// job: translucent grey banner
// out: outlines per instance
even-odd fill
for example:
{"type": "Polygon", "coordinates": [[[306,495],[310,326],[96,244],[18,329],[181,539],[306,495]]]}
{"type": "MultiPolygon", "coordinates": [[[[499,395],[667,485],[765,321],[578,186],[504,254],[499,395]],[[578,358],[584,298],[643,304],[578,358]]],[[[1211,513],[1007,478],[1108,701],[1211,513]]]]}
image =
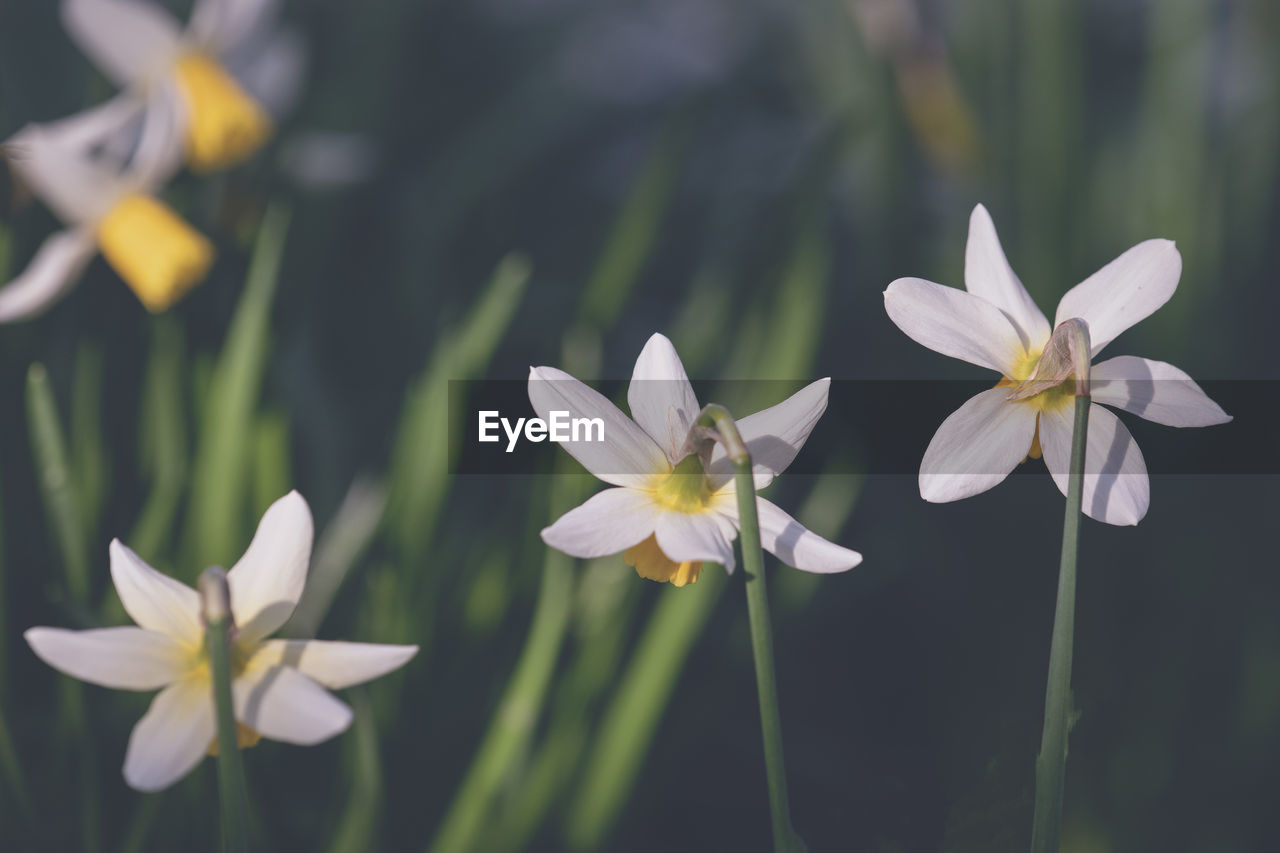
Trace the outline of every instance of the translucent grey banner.
{"type": "MultiPolygon", "coordinates": [[[[1098,394],[1125,405],[1106,405],[1135,439],[1151,474],[1280,475],[1280,380],[1221,380],[1192,383],[1181,380],[1128,380],[1097,385],[1098,394]],[[1216,425],[1180,428],[1145,420],[1137,411],[1163,420],[1184,419],[1202,392],[1233,419],[1216,425]]],[[[918,474],[926,450],[942,423],[984,391],[989,402],[1009,391],[990,382],[941,380],[834,380],[829,385],[827,407],[787,471],[794,474],[918,474]]],[[[449,411],[452,473],[461,475],[548,474],[573,441],[613,443],[638,434],[599,409],[578,382],[546,379],[546,418],[541,418],[530,401],[528,381],[450,382],[449,411]]],[[[695,413],[679,383],[655,380],[633,383],[623,380],[589,384],[630,420],[629,398],[650,410],[639,419],[656,446],[666,449],[695,413]]],[[[936,474],[1000,474],[1004,463],[989,459],[1033,450],[1037,429],[983,427],[979,416],[968,433],[985,443],[988,453],[945,453],[936,474]],[[1027,447],[999,447],[1001,435],[1016,443],[1027,447]]],[[[714,401],[727,407],[738,420],[785,401],[810,386],[810,382],[738,380],[695,384],[698,406],[714,401]]],[[[770,415],[774,427],[813,416],[804,395],[770,415]]],[[[1070,421],[1072,399],[1040,399],[1051,410],[1070,421]]],[[[1043,473],[1044,464],[1031,459],[1014,471],[1043,473]]],[[[1045,432],[1050,415],[1042,410],[1040,430],[1045,432]]],[[[1090,470],[1107,464],[1101,454],[1095,466],[1091,453],[1090,470]]],[[[762,439],[759,448],[776,444],[779,439],[762,439]]],[[[595,474],[635,472],[595,470],[595,474]]],[[[1107,434],[1099,427],[1094,442],[1107,434]]],[[[1008,403],[1025,409],[1033,403],[1008,403]]]]}

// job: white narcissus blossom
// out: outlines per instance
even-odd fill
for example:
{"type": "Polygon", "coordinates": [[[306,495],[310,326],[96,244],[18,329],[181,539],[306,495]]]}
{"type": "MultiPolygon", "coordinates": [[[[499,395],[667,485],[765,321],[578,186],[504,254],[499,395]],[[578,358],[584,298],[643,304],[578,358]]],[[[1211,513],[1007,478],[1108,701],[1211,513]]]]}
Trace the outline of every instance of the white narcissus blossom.
{"type": "MultiPolygon", "coordinates": [[[[616,487],[600,492],[541,532],[548,545],[578,558],[593,558],[619,553],[642,577],[679,586],[697,581],[703,562],[720,563],[731,573],[734,566],[733,542],[738,532],[738,509],[732,464],[718,444],[705,466],[685,443],[701,410],[679,357],[667,337],[655,333],[637,359],[628,393],[631,420],[604,396],[560,370],[549,367],[531,367],[528,396],[541,419],[550,422],[552,412],[568,412],[571,418],[600,418],[604,423],[603,442],[593,432],[561,445],[595,476],[616,487]]],[[[824,379],[811,384],[778,405],[736,421],[751,454],[756,489],[765,487],[792,462],[826,407],[830,380],[824,379]]],[[[821,574],[844,571],[861,563],[861,555],[817,536],[768,500],[757,498],[762,546],[792,567],[821,574]]]]}
{"type": "MultiPolygon", "coordinates": [[[[997,371],[1003,378],[992,388],[971,398],[941,425],[924,454],[919,477],[922,498],[934,503],[966,498],[996,486],[1025,458],[1042,456],[1056,485],[1066,495],[1073,429],[1074,379],[1069,379],[1026,399],[1011,399],[1012,389],[1032,376],[1051,335],[1051,327],[1009,265],[987,210],[980,204],[972,212],[965,261],[965,291],[914,278],[898,278],[883,294],[891,320],[911,338],[937,352],[997,371]]],[[[1149,479],[1141,452],[1120,419],[1099,403],[1125,410],[1157,423],[1185,427],[1219,424],[1231,420],[1182,370],[1159,361],[1123,356],[1093,364],[1082,509],[1090,517],[1113,525],[1137,525],[1149,507],[1149,479]]],[[[1088,325],[1092,358],[1121,333],[1162,306],[1176,290],[1182,261],[1172,241],[1154,238],[1136,245],[1066,293],[1059,302],[1054,326],[1076,318],[1088,325]]]]}
{"type": "MultiPolygon", "coordinates": [[[[415,654],[418,647],[328,641],[267,639],[291,616],[306,581],[313,534],[312,516],[304,499],[294,491],[268,508],[246,553],[227,575],[235,626],[231,651],[233,705],[241,746],[253,745],[260,737],[302,745],[317,744],[347,729],[352,719],[352,709],[328,692],[364,682],[399,668],[415,654]]],[[[124,780],[137,790],[154,791],[168,787],[191,771],[204,755],[216,753],[215,702],[197,591],[151,568],[117,540],[110,545],[112,578],[125,610],[138,625],[75,631],[44,627],[29,628],[24,637],[41,660],[70,676],[109,688],[144,691],[162,688],[131,733],[123,768],[124,780]]]]}
{"type": "Polygon", "coordinates": [[[63,0],[62,10],[65,26],[78,45],[112,81],[154,101],[161,100],[175,104],[183,115],[187,159],[193,170],[204,171],[230,166],[249,157],[272,135],[272,113],[280,113],[296,93],[303,63],[301,46],[292,34],[273,29],[278,0],[197,0],[185,32],[163,6],[146,0],[63,0]]]}
{"type": "Polygon", "coordinates": [[[4,144],[9,160],[18,177],[69,227],[45,240],[26,269],[0,290],[0,323],[28,319],[43,312],[72,287],[98,250],[150,311],[165,310],[206,275],[215,254],[211,243],[153,195],[180,167],[182,155],[181,122],[174,110],[161,103],[150,108],[133,98],[120,96],[102,105],[57,122],[27,125],[4,144]]]}

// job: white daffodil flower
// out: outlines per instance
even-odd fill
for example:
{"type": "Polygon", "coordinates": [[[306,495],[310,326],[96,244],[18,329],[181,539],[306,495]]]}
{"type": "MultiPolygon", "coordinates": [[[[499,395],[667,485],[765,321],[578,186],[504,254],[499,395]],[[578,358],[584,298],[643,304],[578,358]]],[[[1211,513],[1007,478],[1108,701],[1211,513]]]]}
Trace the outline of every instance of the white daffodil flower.
{"type": "MultiPolygon", "coordinates": [[[[738,533],[738,507],[731,463],[718,444],[705,466],[686,442],[701,410],[684,368],[670,340],[655,333],[637,359],[627,397],[633,421],[604,396],[560,370],[549,367],[531,367],[528,394],[538,415],[549,422],[552,412],[568,412],[571,417],[600,418],[604,423],[603,441],[563,441],[565,449],[599,479],[616,487],[600,492],[541,532],[548,545],[578,558],[593,558],[619,553],[644,578],[680,586],[697,581],[704,561],[721,564],[731,573],[734,567],[733,541],[738,533]]],[[[765,487],[792,462],[826,408],[830,380],[822,378],[776,406],[736,421],[752,457],[756,489],[765,487]]],[[[861,562],[861,555],[817,536],[768,500],[757,498],[762,546],[789,565],[805,571],[827,573],[846,571],[861,562]]]]}
{"type": "Polygon", "coordinates": [[[163,6],[144,0],[64,0],[62,10],[65,27],[82,49],[112,82],[151,99],[173,102],[181,109],[184,121],[187,161],[194,171],[206,171],[229,166],[246,159],[264,144],[273,131],[271,113],[280,113],[297,90],[303,63],[300,45],[292,34],[273,29],[278,0],[197,0],[185,32],[163,6]]]}
{"type": "Polygon", "coordinates": [[[20,179],[69,227],[46,239],[25,271],[0,290],[0,323],[26,319],[43,312],[70,289],[98,250],[151,312],[164,311],[207,273],[215,254],[211,243],[153,195],[181,166],[181,125],[175,112],[160,105],[151,109],[134,99],[121,96],[95,108],[57,122],[28,125],[4,144],[11,164],[20,179]]]}
{"type": "MultiPolygon", "coordinates": [[[[899,278],[884,292],[886,309],[893,322],[914,340],[937,352],[997,371],[1003,377],[994,387],[973,397],[942,423],[924,454],[919,477],[921,496],[930,502],[948,502],[971,496],[996,486],[1025,458],[1042,456],[1057,487],[1066,495],[1073,428],[1074,380],[1065,380],[1024,399],[1013,399],[1013,389],[1033,376],[1053,330],[1009,265],[987,210],[980,204],[972,212],[965,261],[965,291],[915,278],[899,278]]],[[[1149,507],[1149,482],[1145,462],[1132,436],[1116,416],[1098,403],[1126,410],[1154,422],[1177,427],[1207,426],[1231,419],[1180,369],[1159,361],[1123,356],[1093,364],[1082,510],[1093,519],[1116,525],[1137,525],[1149,507]]],[[[1054,326],[1076,318],[1087,323],[1093,358],[1117,336],[1164,304],[1174,294],[1181,272],[1181,258],[1172,241],[1155,238],[1136,245],[1063,295],[1058,306],[1054,326]]]]}
{"type": "MultiPolygon", "coordinates": [[[[268,508],[246,553],[227,575],[235,626],[231,651],[233,705],[242,747],[255,744],[260,737],[302,745],[317,744],[345,730],[352,721],[352,709],[328,692],[368,681],[403,666],[416,652],[418,647],[311,640],[267,639],[290,617],[305,585],[313,534],[312,516],[304,499],[294,491],[268,508]]],[[[206,754],[216,754],[216,723],[212,681],[197,591],[150,567],[116,539],[110,546],[112,579],[125,609],[138,625],[77,631],[40,627],[29,629],[24,636],[39,658],[67,675],[101,686],[138,691],[161,689],[131,733],[123,768],[125,782],[141,791],[155,791],[169,786],[189,773],[206,754]]]]}

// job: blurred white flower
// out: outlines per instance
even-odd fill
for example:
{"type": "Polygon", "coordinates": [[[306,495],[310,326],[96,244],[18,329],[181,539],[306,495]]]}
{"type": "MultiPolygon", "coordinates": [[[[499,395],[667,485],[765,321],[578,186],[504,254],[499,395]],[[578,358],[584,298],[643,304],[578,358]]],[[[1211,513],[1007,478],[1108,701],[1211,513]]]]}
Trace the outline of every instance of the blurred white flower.
{"type": "MultiPolygon", "coordinates": [[[[940,426],[924,455],[918,480],[923,499],[933,502],[953,501],[985,491],[999,483],[1025,458],[1042,456],[1057,487],[1066,494],[1073,429],[1074,383],[1065,380],[1024,399],[1015,399],[1015,388],[1033,376],[1053,330],[1008,264],[988,211],[980,204],[972,212],[965,261],[965,291],[914,278],[898,278],[884,293],[886,309],[893,322],[911,338],[937,352],[997,371],[1003,378],[992,388],[971,398],[940,426]]],[[[1118,525],[1135,525],[1145,516],[1149,503],[1149,479],[1141,452],[1120,419],[1097,403],[1115,406],[1157,423],[1180,427],[1205,426],[1231,420],[1182,370],[1162,362],[1122,355],[1093,365],[1082,511],[1096,520],[1118,525]]],[[[1163,305],[1175,293],[1182,262],[1172,241],[1153,238],[1130,249],[1066,293],[1058,304],[1055,325],[1077,318],[1088,324],[1093,358],[1118,335],[1163,305]]]]}
{"type": "Polygon", "coordinates": [[[272,133],[271,112],[278,114],[296,94],[303,63],[301,46],[292,34],[273,29],[278,0],[197,0],[186,31],[161,5],[143,0],[63,0],[63,20],[71,36],[112,81],[150,99],[173,101],[182,108],[188,163],[199,172],[239,163],[260,148],[272,133]]]}
{"type": "MultiPolygon", "coordinates": [[[[718,444],[705,466],[686,441],[701,410],[680,360],[668,338],[655,333],[637,359],[627,397],[634,421],[599,393],[560,370],[548,367],[530,368],[529,397],[539,416],[550,422],[552,412],[568,412],[571,418],[602,418],[604,441],[568,441],[561,445],[599,479],[618,487],[600,492],[541,532],[545,543],[575,557],[594,558],[621,552],[641,577],[680,586],[697,581],[704,561],[719,563],[732,573],[734,565],[733,541],[738,534],[738,512],[732,465],[718,444]]],[[[756,489],[763,488],[792,462],[826,407],[830,380],[824,379],[811,384],[783,402],[736,422],[752,456],[756,489]]],[[[792,567],[825,574],[847,570],[861,562],[861,555],[818,537],[769,501],[757,497],[762,546],[792,567]]]]}
{"type": "Polygon", "coordinates": [[[181,125],[176,113],[160,104],[150,109],[135,99],[121,96],[93,109],[53,123],[28,125],[5,144],[10,162],[21,180],[69,227],[47,238],[23,273],[0,289],[0,323],[27,319],[47,309],[77,281],[88,261],[99,250],[150,311],[164,311],[207,274],[215,253],[211,244],[153,195],[179,168],[182,156],[181,125]]]}
{"type": "MultiPolygon", "coordinates": [[[[266,639],[289,619],[305,585],[313,534],[312,517],[304,499],[294,491],[268,508],[246,553],[227,575],[235,629],[231,653],[233,703],[242,747],[252,745],[261,737],[302,745],[317,744],[345,730],[352,721],[352,709],[328,692],[368,681],[400,667],[416,653],[417,647],[310,640],[266,639]]],[[[40,627],[29,629],[24,636],[40,659],[68,675],[109,688],[145,691],[163,688],[131,733],[123,768],[126,783],[139,790],[154,791],[168,787],[191,771],[203,756],[216,751],[215,703],[197,591],[151,568],[116,539],[110,546],[112,579],[125,609],[138,625],[77,631],[40,627]]]]}

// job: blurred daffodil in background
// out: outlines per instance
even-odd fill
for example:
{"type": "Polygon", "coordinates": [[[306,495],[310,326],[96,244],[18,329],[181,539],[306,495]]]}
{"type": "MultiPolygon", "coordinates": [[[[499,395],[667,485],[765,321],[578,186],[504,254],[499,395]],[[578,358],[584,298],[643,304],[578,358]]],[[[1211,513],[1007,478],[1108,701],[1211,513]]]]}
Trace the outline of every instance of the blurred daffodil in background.
{"type": "MultiPolygon", "coordinates": [[[[352,721],[352,709],[325,690],[345,688],[381,676],[405,664],[418,647],[326,641],[268,639],[292,614],[306,583],[314,525],[307,502],[295,491],[275,502],[264,515],[249,548],[227,575],[234,626],[231,650],[232,696],[241,747],[255,744],[260,737],[301,745],[317,744],[345,730],[352,721]]],[[[216,728],[210,667],[197,591],[145,564],[136,554],[116,540],[110,546],[112,579],[125,609],[138,625],[75,631],[43,627],[29,629],[24,637],[43,661],[70,676],[106,687],[142,691],[163,688],[131,733],[123,770],[126,782],[137,790],[152,791],[166,788],[190,772],[204,755],[214,752],[216,728]]]]}
{"type": "Polygon", "coordinates": [[[47,238],[26,269],[0,291],[0,321],[9,322],[40,315],[73,285],[98,250],[150,311],[164,311],[206,275],[215,255],[211,243],[155,196],[179,167],[182,154],[179,117],[163,104],[148,106],[124,96],[58,122],[27,125],[6,143],[9,159],[20,179],[69,227],[47,238]]]}
{"type": "Polygon", "coordinates": [[[284,109],[296,90],[303,61],[301,48],[289,32],[275,30],[275,0],[198,0],[185,31],[162,6],[142,0],[65,0],[62,6],[64,23],[71,36],[109,79],[150,102],[171,101],[182,113],[187,161],[194,171],[208,171],[235,165],[252,155],[271,137],[274,113],[284,109]]]}
{"type": "MultiPolygon", "coordinates": [[[[932,502],[948,502],[971,496],[996,486],[1026,457],[1043,457],[1058,489],[1067,494],[1074,393],[1065,373],[1044,379],[1052,329],[1007,261],[988,211],[980,204],[972,211],[966,254],[964,291],[916,278],[896,279],[884,293],[886,310],[895,324],[914,340],[933,350],[1001,373],[996,386],[973,397],[943,422],[924,453],[919,478],[921,496],[932,502]]],[[[1114,414],[1095,403],[1104,403],[1167,426],[1206,426],[1231,420],[1183,371],[1164,362],[1121,355],[1091,367],[1092,404],[1089,415],[1082,511],[1094,519],[1116,525],[1137,525],[1149,506],[1149,482],[1145,462],[1131,434],[1114,414]]],[[[1172,241],[1153,239],[1137,244],[1068,292],[1059,301],[1054,326],[1080,319],[1087,325],[1093,358],[1121,333],[1159,308],[1174,294],[1181,272],[1181,258],[1172,241]]]]}
{"type": "MultiPolygon", "coordinates": [[[[691,434],[701,410],[685,370],[670,340],[654,333],[637,359],[627,394],[633,421],[602,395],[563,371],[549,367],[531,368],[528,394],[538,415],[548,421],[552,412],[567,411],[574,418],[600,418],[604,425],[602,442],[584,438],[562,444],[594,476],[616,487],[600,492],[541,532],[546,543],[579,559],[620,553],[641,577],[680,586],[697,581],[704,562],[720,563],[730,573],[735,565],[733,547],[739,524],[733,467],[721,446],[700,455],[691,434]]],[[[825,410],[830,382],[826,379],[812,383],[783,402],[736,422],[751,454],[756,489],[764,488],[791,463],[825,410]]],[[[762,546],[791,566],[808,572],[826,573],[846,571],[860,563],[862,555],[818,537],[770,501],[757,498],[762,546]]]]}

